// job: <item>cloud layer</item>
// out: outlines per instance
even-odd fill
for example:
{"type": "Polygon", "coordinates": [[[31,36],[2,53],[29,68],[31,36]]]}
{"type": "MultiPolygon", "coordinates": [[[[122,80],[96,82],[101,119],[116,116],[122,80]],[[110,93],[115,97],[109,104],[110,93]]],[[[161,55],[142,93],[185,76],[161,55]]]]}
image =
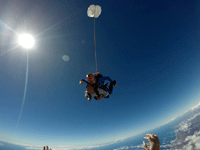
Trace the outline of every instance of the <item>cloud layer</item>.
{"type": "Polygon", "coordinates": [[[200,149],[200,125],[199,127],[200,121],[200,113],[197,113],[192,117],[182,122],[178,125],[176,130],[175,130],[177,137],[175,141],[173,141],[173,144],[172,149],[185,149],[189,150],[200,149]]]}

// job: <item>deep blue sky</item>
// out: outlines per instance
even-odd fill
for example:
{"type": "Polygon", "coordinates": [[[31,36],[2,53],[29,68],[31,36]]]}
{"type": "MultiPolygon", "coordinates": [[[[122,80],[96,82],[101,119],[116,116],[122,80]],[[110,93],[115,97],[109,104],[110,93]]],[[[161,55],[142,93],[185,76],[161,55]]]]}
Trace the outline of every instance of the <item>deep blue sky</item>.
{"type": "Polygon", "coordinates": [[[157,0],[149,1],[145,0],[129,1],[114,0],[110,1],[80,0],[59,1],[21,0],[17,1],[9,0],[0,0],[0,80],[1,84],[0,89],[1,93],[0,102],[0,122],[1,139],[12,142],[39,145],[47,144],[58,145],[82,145],[99,144],[114,141],[118,139],[132,136],[141,132],[155,128],[178,116],[199,102],[200,56],[199,51],[200,19],[200,3],[196,0],[157,0]],[[108,75],[117,81],[117,85],[109,99],[87,101],[84,96],[85,85],[79,85],[79,81],[88,73],[96,71],[95,67],[93,18],[87,17],[87,9],[91,4],[100,5],[103,13],[96,20],[96,34],[98,69],[103,75],[108,75]],[[11,51],[7,51],[17,46],[17,35],[24,32],[32,34],[36,39],[34,48],[28,52],[28,79],[26,97],[21,117],[17,127],[17,124],[24,94],[26,74],[27,52],[22,47],[18,47],[11,51]],[[62,55],[68,55],[71,59],[67,62],[62,60],[62,55]],[[84,39],[85,43],[81,43],[84,39]]]}

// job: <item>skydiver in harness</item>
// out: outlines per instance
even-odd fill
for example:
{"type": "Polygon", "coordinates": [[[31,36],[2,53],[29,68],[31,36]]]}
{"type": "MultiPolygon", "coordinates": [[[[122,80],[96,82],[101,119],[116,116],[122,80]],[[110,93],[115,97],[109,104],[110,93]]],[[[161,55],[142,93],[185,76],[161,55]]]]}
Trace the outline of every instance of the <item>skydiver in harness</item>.
{"type": "Polygon", "coordinates": [[[92,74],[90,73],[86,75],[86,80],[84,79],[81,80],[79,84],[82,85],[84,81],[86,83],[87,83],[85,94],[85,97],[90,101],[92,96],[97,100],[101,100],[103,98],[108,98],[110,93],[111,94],[112,94],[113,86],[116,87],[116,83],[115,79],[113,82],[109,76],[104,76],[99,73],[101,72],[96,72],[98,73],[92,74]],[[111,82],[110,83],[109,88],[107,88],[107,83],[105,84],[103,83],[107,80],[111,82]]]}

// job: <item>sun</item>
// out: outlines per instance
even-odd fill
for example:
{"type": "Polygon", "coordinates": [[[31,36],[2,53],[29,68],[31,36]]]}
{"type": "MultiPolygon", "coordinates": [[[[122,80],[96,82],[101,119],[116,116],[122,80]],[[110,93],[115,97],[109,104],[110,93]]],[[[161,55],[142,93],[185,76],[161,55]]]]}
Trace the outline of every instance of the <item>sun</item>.
{"type": "Polygon", "coordinates": [[[33,47],[34,43],[34,38],[29,34],[23,34],[19,36],[19,44],[23,47],[27,49],[29,49],[33,47]]]}

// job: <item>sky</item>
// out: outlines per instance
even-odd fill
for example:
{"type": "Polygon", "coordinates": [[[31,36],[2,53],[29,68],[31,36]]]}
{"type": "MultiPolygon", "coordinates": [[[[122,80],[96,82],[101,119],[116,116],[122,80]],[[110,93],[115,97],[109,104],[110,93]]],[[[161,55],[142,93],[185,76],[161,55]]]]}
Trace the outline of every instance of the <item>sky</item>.
{"type": "Polygon", "coordinates": [[[1,93],[0,102],[0,139],[6,141],[34,145],[84,145],[108,143],[120,139],[133,136],[140,133],[157,127],[171,120],[199,103],[200,69],[199,39],[200,31],[200,2],[196,0],[152,0],[129,1],[113,0],[109,1],[97,0],[70,0],[66,1],[46,0],[42,1],[38,0],[0,0],[0,7],[0,89],[1,93]],[[96,73],[94,41],[94,19],[87,16],[87,9],[91,4],[100,5],[102,9],[101,15],[95,19],[95,23],[97,58],[97,68],[103,75],[108,76],[117,81],[117,85],[108,99],[97,101],[93,99],[89,102],[84,96],[86,84],[79,86],[79,81],[85,78],[86,73],[96,73]],[[28,51],[19,45],[17,38],[21,33],[29,33],[34,37],[35,41],[34,47],[28,51]],[[63,61],[63,55],[69,56],[69,61],[63,61]]]}

